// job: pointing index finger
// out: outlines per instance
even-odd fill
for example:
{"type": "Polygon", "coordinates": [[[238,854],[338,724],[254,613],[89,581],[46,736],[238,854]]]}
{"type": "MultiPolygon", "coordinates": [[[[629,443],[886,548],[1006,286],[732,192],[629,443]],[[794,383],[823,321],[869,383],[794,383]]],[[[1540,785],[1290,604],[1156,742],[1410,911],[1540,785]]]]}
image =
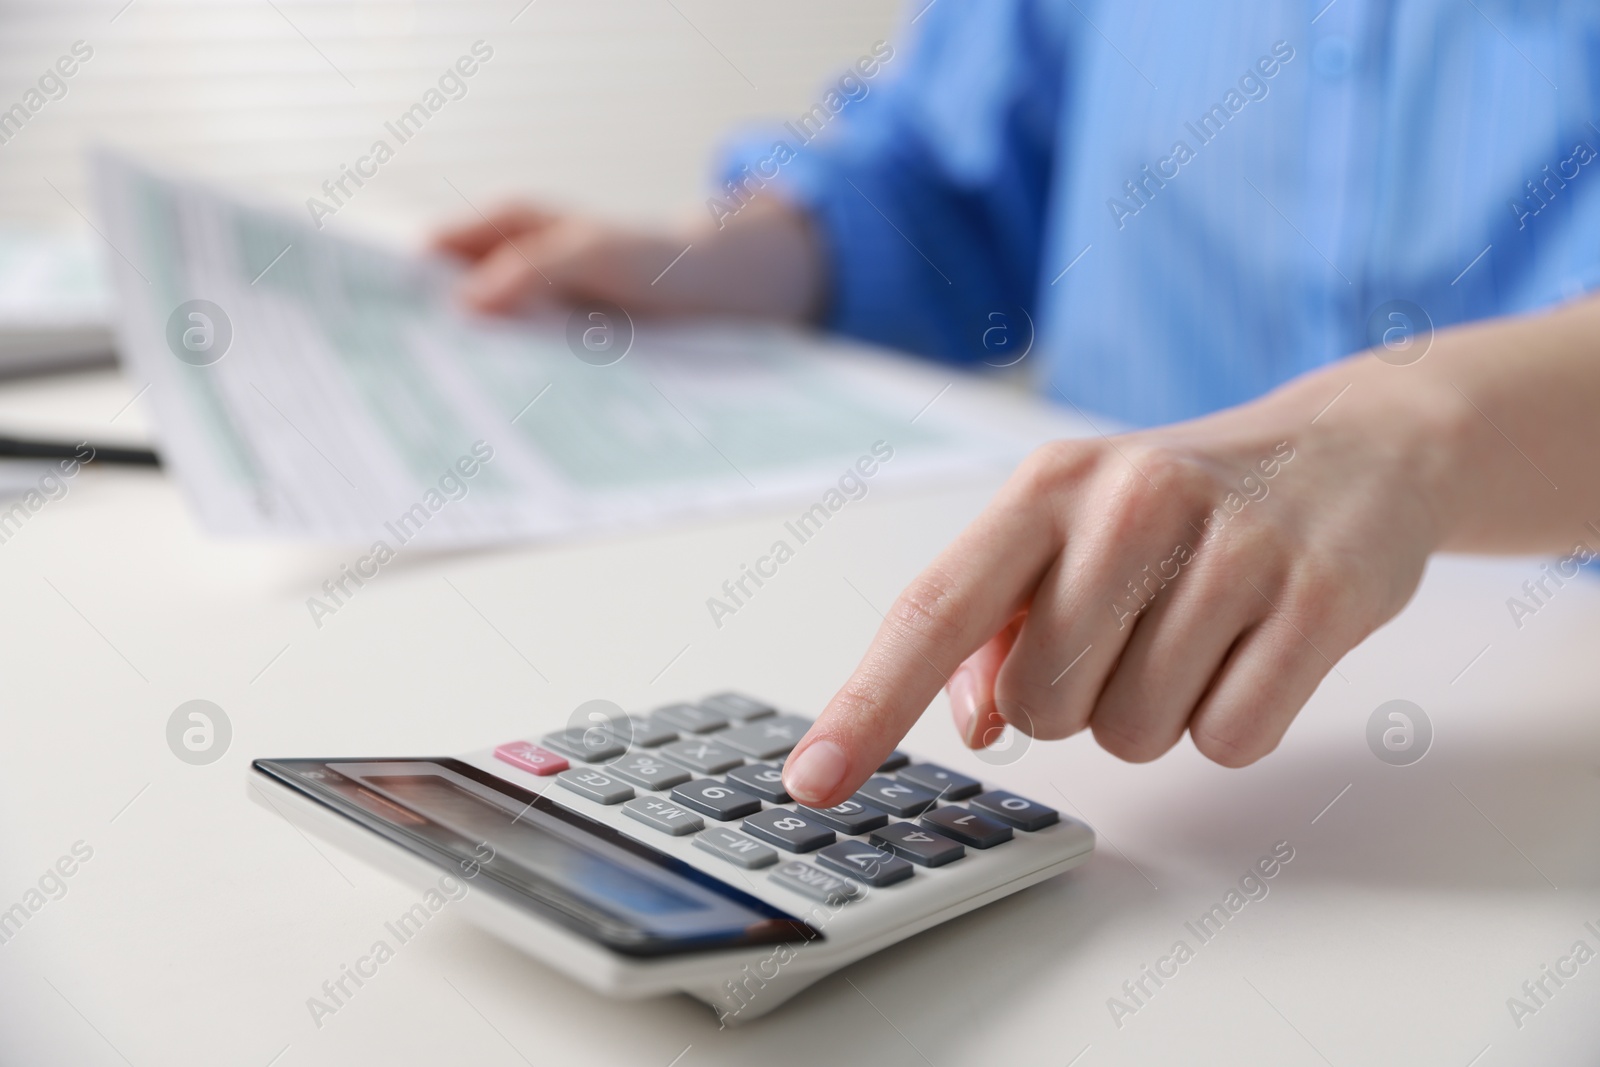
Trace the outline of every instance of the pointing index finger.
{"type": "Polygon", "coordinates": [[[801,803],[825,807],[842,802],[871,775],[920,716],[958,665],[1002,628],[1028,600],[1057,550],[1059,539],[1045,511],[1009,492],[1004,500],[991,505],[902,593],[886,614],[865,656],[784,765],[785,789],[801,803]]]}

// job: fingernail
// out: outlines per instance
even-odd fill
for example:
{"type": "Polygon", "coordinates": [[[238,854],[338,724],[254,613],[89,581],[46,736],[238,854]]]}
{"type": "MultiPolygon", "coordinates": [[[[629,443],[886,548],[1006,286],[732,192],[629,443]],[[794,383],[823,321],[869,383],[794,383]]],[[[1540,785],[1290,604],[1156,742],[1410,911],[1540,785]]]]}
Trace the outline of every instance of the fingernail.
{"type": "Polygon", "coordinates": [[[839,786],[847,770],[846,757],[839,745],[830,740],[823,739],[810,744],[797,756],[786,763],[783,777],[786,789],[797,800],[807,803],[820,802],[839,786]]]}
{"type": "Polygon", "coordinates": [[[969,748],[973,746],[973,731],[978,728],[978,698],[976,678],[970,669],[964,667],[958,669],[948,683],[947,690],[952,707],[953,717],[958,733],[969,748]]]}

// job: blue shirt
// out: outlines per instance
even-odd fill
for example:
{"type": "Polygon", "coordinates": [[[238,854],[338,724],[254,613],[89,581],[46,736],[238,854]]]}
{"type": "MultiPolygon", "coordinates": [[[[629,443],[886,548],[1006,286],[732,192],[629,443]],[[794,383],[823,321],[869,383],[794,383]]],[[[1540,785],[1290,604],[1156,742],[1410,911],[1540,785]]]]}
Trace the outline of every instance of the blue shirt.
{"type": "MultiPolygon", "coordinates": [[[[1043,389],[1139,426],[1177,420],[1248,400],[1295,375],[1409,330],[1540,308],[1600,284],[1600,70],[1600,5],[1590,0],[1204,0],[934,0],[876,55],[818,94],[818,107],[781,126],[740,140],[724,173],[746,193],[774,185],[810,210],[831,264],[826,324],[841,332],[956,362],[1008,363],[1035,329],[1029,361],[1043,389]]],[[[714,217],[739,209],[733,188],[711,203],[714,217]]]]}

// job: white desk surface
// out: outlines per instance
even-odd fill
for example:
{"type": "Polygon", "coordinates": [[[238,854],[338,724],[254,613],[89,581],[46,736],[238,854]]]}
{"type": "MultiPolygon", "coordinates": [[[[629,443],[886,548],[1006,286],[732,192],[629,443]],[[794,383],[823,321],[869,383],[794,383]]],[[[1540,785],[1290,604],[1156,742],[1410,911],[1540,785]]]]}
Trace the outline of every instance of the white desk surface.
{"type": "MultiPolygon", "coordinates": [[[[844,579],[881,607],[976,512],[996,483],[871,497],[843,513],[719,632],[703,602],[779,525],[774,514],[586,545],[403,560],[315,631],[303,601],[344,558],[332,551],[213,543],[196,530],[173,486],[151,471],[89,471],[0,548],[0,910],[81,839],[94,855],[0,952],[0,1063],[39,1065],[513,1063],[700,1067],[713,1064],[1054,1064],[1497,1065],[1590,1063],[1600,1043],[1600,962],[1589,962],[1518,1028],[1506,1001],[1600,926],[1600,583],[1571,584],[1517,631],[1504,602],[1537,568],[1532,561],[1437,560],[1413,606],[1339,665],[1273,756],[1243,771],[1210,766],[1186,743],[1153,765],[1122,765],[1083,738],[1035,747],[1001,776],[1018,790],[1087,819],[1102,836],[1087,866],[852,966],[750,1027],[722,1032],[708,1009],[683,997],[623,1004],[600,999],[443,912],[318,1030],[305,1001],[374,941],[416,894],[309,840],[244,795],[248,760],[259,755],[448,754],[559,724],[579,702],[599,696],[640,707],[731,686],[814,712],[849,671],[879,620],[844,579]],[[1181,937],[1197,945],[1185,928],[1279,840],[1293,844],[1294,861],[1118,1029],[1106,1002],[1181,937]],[[1406,769],[1380,763],[1364,741],[1369,713],[1396,696],[1420,703],[1436,726],[1432,752],[1406,769]],[[166,749],[164,723],[177,704],[198,697],[221,704],[235,728],[230,751],[208,767],[184,765],[166,749]]],[[[108,373],[0,387],[0,424],[123,429],[139,407],[105,425],[136,388],[108,373]]],[[[986,770],[955,743],[942,698],[909,739],[916,750],[966,771],[986,770]]]]}

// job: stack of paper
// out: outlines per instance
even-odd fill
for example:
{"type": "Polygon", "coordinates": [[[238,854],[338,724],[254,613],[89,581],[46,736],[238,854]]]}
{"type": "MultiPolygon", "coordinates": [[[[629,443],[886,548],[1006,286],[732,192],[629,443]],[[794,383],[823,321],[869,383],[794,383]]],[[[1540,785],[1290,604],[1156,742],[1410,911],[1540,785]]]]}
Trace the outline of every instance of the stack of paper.
{"type": "Polygon", "coordinates": [[[131,376],[149,384],[162,451],[207,527],[222,534],[447,545],[561,536],[784,502],[832,504],[878,485],[1013,461],[1026,445],[962,415],[949,398],[929,408],[943,378],[906,373],[901,361],[848,348],[828,348],[778,331],[660,328],[634,321],[634,340],[618,360],[591,358],[566,319],[544,324],[468,318],[449,299],[450,266],[340,239],[293,216],[249,208],[202,186],[164,178],[118,157],[101,157],[95,165],[101,218],[111,244],[119,308],[118,343],[131,376]]]}
{"type": "Polygon", "coordinates": [[[92,234],[74,231],[46,231],[0,228],[0,375],[112,361],[113,357],[108,283],[98,251],[90,245],[92,234]]]}

